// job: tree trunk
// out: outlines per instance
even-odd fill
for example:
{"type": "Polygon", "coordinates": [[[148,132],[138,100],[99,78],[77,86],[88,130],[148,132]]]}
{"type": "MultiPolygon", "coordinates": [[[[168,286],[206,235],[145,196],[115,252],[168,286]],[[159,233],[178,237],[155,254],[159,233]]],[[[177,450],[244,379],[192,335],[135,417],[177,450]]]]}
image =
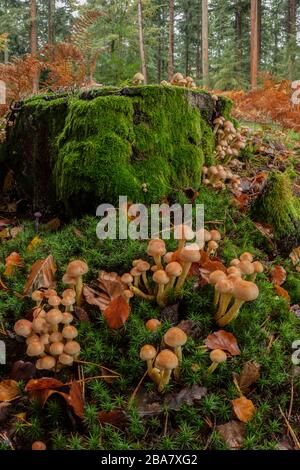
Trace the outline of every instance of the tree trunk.
{"type": "Polygon", "coordinates": [[[189,35],[190,31],[189,29],[190,17],[190,6],[188,1],[184,12],[185,20],[185,74],[186,76],[190,75],[190,62],[189,58],[190,46],[190,39],[189,35]]]}
{"type": "Polygon", "coordinates": [[[251,62],[250,66],[251,70],[251,88],[254,89],[257,87],[258,65],[258,0],[251,0],[251,62]]]}
{"type": "Polygon", "coordinates": [[[293,77],[293,71],[295,59],[295,52],[297,45],[296,18],[297,4],[297,0],[288,0],[287,23],[287,31],[288,53],[288,74],[291,81],[293,77]]]}
{"type": "Polygon", "coordinates": [[[208,45],[208,0],[202,0],[202,57],[203,79],[203,85],[207,87],[209,86],[209,68],[208,45]]]}
{"type": "Polygon", "coordinates": [[[242,17],[242,7],[241,2],[242,1],[238,0],[236,6],[235,14],[236,30],[236,36],[237,54],[238,62],[240,70],[242,69],[243,57],[243,38],[242,17]]]}
{"type": "Polygon", "coordinates": [[[199,80],[201,76],[202,72],[201,48],[201,0],[199,0],[198,5],[198,10],[197,29],[197,39],[196,58],[196,79],[199,80]]]}
{"type": "Polygon", "coordinates": [[[145,54],[144,42],[143,21],[142,4],[142,0],[138,0],[138,16],[139,36],[140,53],[141,65],[142,73],[144,76],[144,83],[147,84],[147,70],[145,54]]]}
{"type": "Polygon", "coordinates": [[[174,0],[170,0],[169,9],[169,40],[168,61],[168,80],[171,81],[173,77],[174,73],[174,0]]]}
{"type": "Polygon", "coordinates": [[[54,22],[55,8],[55,0],[48,0],[48,45],[51,46],[54,44],[55,40],[54,22]]]}
{"type": "MultiPolygon", "coordinates": [[[[36,0],[30,0],[30,50],[32,55],[36,57],[37,51],[37,13],[36,0]]],[[[33,92],[38,92],[39,73],[37,69],[34,74],[33,83],[33,92]]]]}
{"type": "Polygon", "coordinates": [[[262,1],[260,0],[258,0],[258,64],[260,65],[261,60],[262,48],[262,1]]]}

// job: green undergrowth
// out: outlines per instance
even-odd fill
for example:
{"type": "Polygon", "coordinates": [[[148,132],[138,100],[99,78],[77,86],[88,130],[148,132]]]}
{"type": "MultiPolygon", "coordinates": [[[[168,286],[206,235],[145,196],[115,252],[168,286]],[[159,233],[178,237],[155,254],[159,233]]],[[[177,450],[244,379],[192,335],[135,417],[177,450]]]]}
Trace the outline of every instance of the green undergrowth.
{"type": "MultiPolygon", "coordinates": [[[[293,341],[300,338],[300,321],[289,309],[285,299],[277,296],[265,273],[257,278],[261,296],[255,301],[244,305],[238,318],[225,329],[236,336],[242,355],[230,358],[211,375],[206,372],[210,362],[208,354],[201,347],[206,336],[218,329],[213,321],[212,288],[195,289],[193,279],[186,284],[179,308],[180,319],[192,319],[200,334],[197,340],[189,339],[185,347],[180,383],[171,382],[167,391],[173,393],[195,384],[207,387],[207,393],[198,404],[191,406],[183,405],[177,413],[164,408],[158,416],[140,418],[136,402],[129,404],[130,397],[145,371],[145,364],[139,360],[139,348],[147,342],[159,347],[163,334],[171,324],[165,320],[160,331],[154,334],[145,329],[145,322],[151,318],[160,318],[160,312],[156,305],[134,298],[129,319],[122,329],[115,331],[108,328],[99,310],[95,307],[85,306],[92,322],[78,324],[82,349],[81,360],[98,363],[116,371],[122,376],[110,384],[96,379],[86,383],[86,405],[83,423],[71,424],[64,403],[59,397],[51,397],[42,412],[35,402],[23,402],[12,405],[17,413],[24,411],[31,426],[18,422],[17,435],[29,448],[33,440],[44,440],[51,449],[164,449],[223,449],[227,447],[216,431],[209,428],[207,424],[211,420],[213,427],[235,419],[230,401],[239,396],[231,375],[239,372],[248,360],[255,361],[261,365],[261,376],[249,396],[258,410],[248,425],[243,449],[274,449],[282,436],[284,424],[279,411],[279,405],[286,413],[289,407],[292,371],[291,355],[293,341]],[[128,413],[128,425],[120,430],[110,425],[100,425],[98,418],[99,411],[109,412],[121,408],[128,413]]],[[[18,268],[11,279],[2,278],[11,290],[7,292],[0,290],[0,313],[5,326],[11,329],[13,321],[24,316],[32,306],[32,301],[12,294],[21,293],[28,272],[33,262],[52,253],[57,263],[57,278],[60,280],[70,259],[80,257],[88,262],[90,270],[86,277],[86,283],[96,279],[99,270],[116,271],[119,275],[130,269],[133,258],[145,258],[146,241],[99,241],[96,236],[97,218],[86,217],[75,221],[54,233],[44,233],[41,226],[40,236],[43,242],[31,253],[26,248],[34,235],[33,223],[25,223],[23,231],[15,239],[1,243],[1,262],[0,269],[3,274],[5,257],[13,251],[18,251],[26,264],[25,268],[18,268]],[[74,235],[74,228],[81,231],[81,237],[74,235]]],[[[204,203],[207,228],[217,228],[223,234],[218,256],[226,263],[247,249],[258,259],[266,261],[266,242],[248,217],[237,212],[226,193],[220,193],[204,188],[197,202],[204,203]]],[[[153,383],[146,379],[140,391],[157,400],[153,383]]],[[[294,410],[299,409],[299,376],[294,376],[294,410]]],[[[83,365],[85,378],[99,375],[99,368],[93,365],[83,365]]],[[[71,370],[65,369],[57,378],[69,381],[71,370]]],[[[173,240],[166,242],[169,249],[176,248],[173,240]]],[[[23,359],[25,348],[21,343],[18,348],[23,359]]],[[[8,368],[4,368],[2,374],[6,379],[8,368]]],[[[299,423],[294,423],[295,432],[299,431],[299,423]]],[[[286,262],[285,267],[290,271],[292,267],[286,262]]],[[[58,293],[63,288],[59,282],[58,293]]],[[[274,262],[283,263],[278,257],[274,262]]],[[[290,273],[287,282],[292,283],[290,273]]]]}
{"type": "MultiPolygon", "coordinates": [[[[157,202],[181,188],[199,186],[202,163],[212,164],[215,141],[212,122],[215,110],[211,95],[204,91],[198,90],[191,92],[179,87],[143,86],[123,89],[109,88],[60,96],[38,96],[26,101],[18,115],[15,125],[10,128],[6,142],[1,151],[1,160],[16,172],[17,186],[22,198],[32,198],[34,207],[39,209],[57,206],[56,201],[64,205],[71,214],[91,212],[96,202],[115,203],[120,195],[127,195],[131,200],[148,203],[157,202]],[[141,188],[146,184],[146,192],[141,188]]],[[[229,118],[232,105],[230,100],[220,97],[217,111],[229,118]]]]}

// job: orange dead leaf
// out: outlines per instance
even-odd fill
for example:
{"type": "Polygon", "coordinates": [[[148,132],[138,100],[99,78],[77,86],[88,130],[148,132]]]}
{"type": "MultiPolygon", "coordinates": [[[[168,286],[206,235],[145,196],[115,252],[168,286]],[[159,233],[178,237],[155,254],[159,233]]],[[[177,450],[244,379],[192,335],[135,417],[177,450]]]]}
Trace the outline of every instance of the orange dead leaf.
{"type": "Polygon", "coordinates": [[[19,253],[15,252],[13,252],[7,257],[6,258],[6,267],[4,273],[4,274],[6,277],[10,277],[12,276],[14,272],[14,268],[18,267],[22,267],[24,266],[24,262],[22,261],[20,256],[19,253]]]}
{"type": "Polygon", "coordinates": [[[238,346],[237,341],[233,334],[224,330],[220,330],[208,336],[205,341],[205,345],[210,349],[220,349],[228,352],[233,356],[240,355],[241,352],[238,346]]]}
{"type": "Polygon", "coordinates": [[[0,382],[0,402],[4,402],[9,401],[15,398],[20,395],[20,393],[18,385],[16,381],[14,380],[4,380],[0,382]]]}
{"type": "Polygon", "coordinates": [[[56,266],[52,255],[50,255],[45,259],[39,260],[34,263],[31,269],[27,280],[24,287],[24,295],[31,295],[34,290],[39,290],[41,287],[46,289],[55,287],[55,281],[54,277],[56,270],[56,266]]]}
{"type": "Polygon", "coordinates": [[[284,298],[290,303],[291,299],[289,294],[285,289],[280,286],[275,284],[275,288],[277,295],[284,298]]]}
{"type": "Polygon", "coordinates": [[[113,329],[117,329],[122,327],[127,320],[130,312],[130,308],[124,296],[120,295],[112,300],[107,308],[103,312],[104,317],[109,327],[113,329]]]}
{"type": "Polygon", "coordinates": [[[286,274],[286,270],[282,267],[283,266],[277,265],[273,267],[270,273],[271,279],[271,280],[275,285],[280,286],[285,282],[287,273],[286,274]]]}
{"type": "Polygon", "coordinates": [[[239,420],[245,423],[246,423],[251,419],[254,414],[256,410],[256,409],[252,401],[243,396],[233,400],[232,399],[232,403],[233,409],[235,413],[239,420]]]}

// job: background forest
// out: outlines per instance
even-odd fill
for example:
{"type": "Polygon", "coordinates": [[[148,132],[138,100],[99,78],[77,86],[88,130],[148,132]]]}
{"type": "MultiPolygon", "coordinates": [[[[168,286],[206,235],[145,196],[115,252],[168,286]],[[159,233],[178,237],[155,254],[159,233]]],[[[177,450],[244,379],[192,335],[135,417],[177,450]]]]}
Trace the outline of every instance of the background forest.
{"type": "MultiPolygon", "coordinates": [[[[299,51],[299,0],[293,0],[137,0],[2,0],[0,6],[1,62],[6,64],[31,53],[37,60],[51,63],[50,69],[44,68],[39,78],[40,85],[46,83],[59,86],[77,84],[88,77],[100,83],[118,85],[132,77],[140,68],[150,83],[154,83],[170,79],[174,72],[180,71],[186,75],[192,75],[198,85],[222,90],[245,89],[256,86],[257,76],[259,84],[264,72],[268,72],[277,79],[297,80],[300,76],[299,51]]],[[[8,75],[12,76],[14,71],[10,68],[8,75]]],[[[5,78],[3,66],[1,76],[5,78]]],[[[33,66],[32,60],[26,67],[33,66]]],[[[22,92],[27,91],[24,83],[22,92]]]]}

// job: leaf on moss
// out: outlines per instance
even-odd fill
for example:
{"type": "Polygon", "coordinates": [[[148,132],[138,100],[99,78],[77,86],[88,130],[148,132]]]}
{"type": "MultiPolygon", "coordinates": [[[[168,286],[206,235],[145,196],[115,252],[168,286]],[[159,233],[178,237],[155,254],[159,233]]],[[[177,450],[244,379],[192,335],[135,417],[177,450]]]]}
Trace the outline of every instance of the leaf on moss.
{"type": "Polygon", "coordinates": [[[300,265],[300,246],[299,246],[295,248],[294,248],[290,254],[289,256],[294,266],[300,265]]]}
{"type": "Polygon", "coordinates": [[[125,323],[129,317],[130,309],[129,305],[123,295],[113,298],[108,307],[104,310],[103,315],[109,327],[113,329],[117,329],[122,327],[125,323]]]}
{"type": "Polygon", "coordinates": [[[273,267],[270,273],[271,281],[276,285],[280,286],[285,282],[287,274],[285,269],[281,266],[279,265],[277,265],[273,267]]]}
{"type": "Polygon", "coordinates": [[[4,402],[9,401],[15,398],[20,395],[20,391],[17,382],[14,380],[7,379],[9,380],[4,380],[0,382],[0,402],[4,402]]]}
{"type": "Polygon", "coordinates": [[[210,349],[214,350],[215,349],[220,349],[226,351],[233,356],[240,355],[241,353],[240,349],[239,349],[237,341],[233,334],[224,330],[220,330],[215,332],[207,337],[205,341],[205,345],[210,349]]]}
{"type": "Polygon", "coordinates": [[[256,409],[252,401],[243,396],[231,401],[232,402],[233,410],[240,421],[247,423],[253,416],[256,410],[256,409]]]}
{"type": "Polygon", "coordinates": [[[258,381],[260,377],[260,366],[259,364],[255,362],[250,361],[243,365],[243,367],[241,373],[237,376],[237,380],[239,387],[242,392],[242,393],[246,393],[249,391],[249,387],[258,381]]]}
{"type": "Polygon", "coordinates": [[[40,245],[42,242],[42,240],[37,236],[35,236],[31,241],[27,247],[27,251],[31,252],[35,250],[39,244],[40,245]]]}
{"type": "Polygon", "coordinates": [[[45,259],[39,260],[35,262],[31,268],[29,275],[24,287],[24,295],[30,296],[34,290],[38,290],[42,288],[49,289],[55,288],[55,278],[56,266],[52,255],[50,255],[45,259]]]}
{"type": "Polygon", "coordinates": [[[81,387],[77,381],[73,381],[71,384],[70,389],[68,400],[69,405],[70,405],[74,412],[79,418],[83,419],[84,415],[84,400],[81,387]]]}
{"type": "Polygon", "coordinates": [[[36,390],[40,390],[52,388],[56,388],[65,386],[66,385],[62,382],[54,378],[42,378],[38,379],[32,379],[28,381],[25,387],[25,391],[27,392],[36,390]]]}
{"type": "Polygon", "coordinates": [[[289,294],[286,289],[285,289],[280,286],[275,284],[274,288],[278,296],[285,298],[290,304],[291,299],[289,294]]]}
{"type": "Polygon", "coordinates": [[[23,267],[24,265],[24,263],[21,258],[19,253],[15,252],[13,252],[8,256],[6,258],[5,270],[3,274],[7,277],[9,277],[13,276],[15,268],[18,267],[23,267]]]}
{"type": "Polygon", "coordinates": [[[128,424],[128,417],[125,411],[121,408],[117,408],[109,412],[101,411],[98,413],[98,418],[101,424],[109,424],[117,428],[122,429],[126,428],[128,424]]]}
{"type": "Polygon", "coordinates": [[[238,449],[242,446],[246,433],[246,426],[244,423],[233,420],[225,424],[217,426],[217,430],[221,435],[228,447],[233,450],[238,449]]]}
{"type": "Polygon", "coordinates": [[[271,224],[264,224],[256,222],[252,222],[254,223],[254,225],[261,234],[270,241],[274,238],[274,230],[271,224]]]}

